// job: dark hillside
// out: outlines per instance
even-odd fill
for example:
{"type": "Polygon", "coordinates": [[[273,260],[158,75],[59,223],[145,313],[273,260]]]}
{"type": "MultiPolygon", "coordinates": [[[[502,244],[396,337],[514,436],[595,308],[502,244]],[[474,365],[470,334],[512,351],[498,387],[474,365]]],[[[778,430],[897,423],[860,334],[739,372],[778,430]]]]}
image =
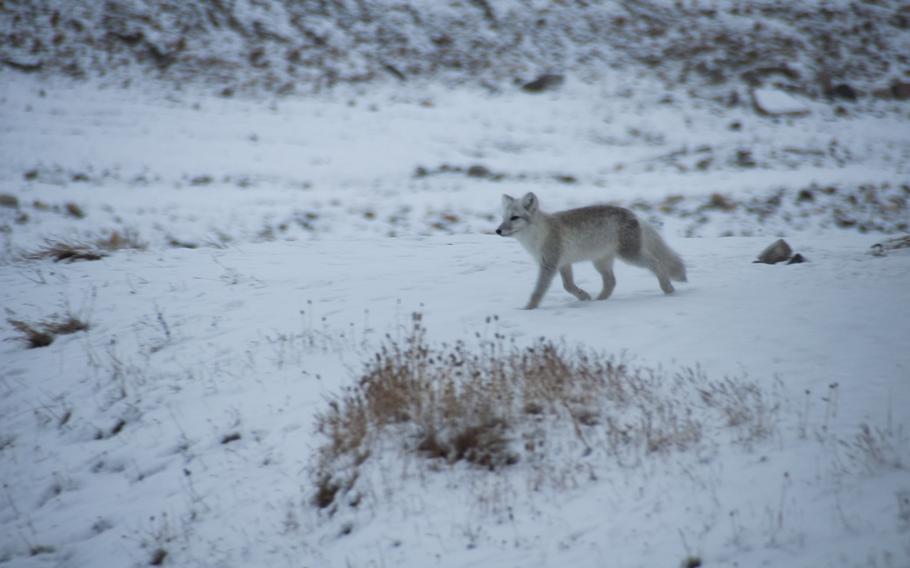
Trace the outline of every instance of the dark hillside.
{"type": "Polygon", "coordinates": [[[305,93],[342,83],[426,79],[499,88],[531,80],[543,73],[565,74],[594,81],[605,67],[630,67],[691,88],[699,96],[718,97],[736,105],[749,86],[771,83],[809,96],[853,100],[868,96],[910,98],[910,6],[898,0],[871,2],[835,1],[673,2],[665,0],[627,0],[615,2],[508,0],[274,0],[114,0],[90,2],[63,0],[6,0],[0,3],[0,63],[23,73],[63,74],[115,82],[149,76],[176,85],[192,82],[229,95],[236,92],[305,93]]]}

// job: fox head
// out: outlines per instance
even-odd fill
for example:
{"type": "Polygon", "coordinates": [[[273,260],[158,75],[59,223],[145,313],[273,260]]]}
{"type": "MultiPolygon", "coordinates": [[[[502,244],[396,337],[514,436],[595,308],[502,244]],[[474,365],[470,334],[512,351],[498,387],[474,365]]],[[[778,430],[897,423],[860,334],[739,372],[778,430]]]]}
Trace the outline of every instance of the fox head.
{"type": "Polygon", "coordinates": [[[538,211],[539,203],[535,193],[529,192],[519,199],[516,199],[508,195],[503,195],[502,201],[503,209],[503,221],[497,229],[496,234],[506,237],[511,236],[526,228],[530,223],[532,218],[538,211]]]}

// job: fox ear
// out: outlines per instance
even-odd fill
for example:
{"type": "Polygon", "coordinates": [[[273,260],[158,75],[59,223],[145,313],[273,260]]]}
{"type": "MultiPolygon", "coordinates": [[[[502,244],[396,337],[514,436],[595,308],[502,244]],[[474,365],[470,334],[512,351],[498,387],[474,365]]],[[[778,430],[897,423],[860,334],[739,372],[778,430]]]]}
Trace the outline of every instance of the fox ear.
{"type": "Polygon", "coordinates": [[[511,205],[515,200],[514,198],[506,194],[502,194],[502,203],[503,207],[507,207],[511,205]]]}
{"type": "Polygon", "coordinates": [[[536,196],[533,192],[529,192],[522,197],[521,204],[523,208],[530,212],[536,211],[538,207],[538,200],[536,196]]]}

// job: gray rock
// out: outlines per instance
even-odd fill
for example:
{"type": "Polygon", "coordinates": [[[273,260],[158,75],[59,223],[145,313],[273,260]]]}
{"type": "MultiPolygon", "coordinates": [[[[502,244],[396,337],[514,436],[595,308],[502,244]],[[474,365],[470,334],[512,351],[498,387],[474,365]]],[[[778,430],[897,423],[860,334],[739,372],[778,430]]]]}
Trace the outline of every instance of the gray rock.
{"type": "Polygon", "coordinates": [[[758,259],[753,262],[760,263],[773,264],[788,260],[792,254],[792,250],[789,244],[784,239],[778,239],[759,254],[758,259]]]}
{"type": "Polygon", "coordinates": [[[559,74],[542,74],[537,78],[525,84],[521,87],[525,92],[534,93],[538,93],[550,90],[554,90],[561,86],[564,81],[564,76],[559,74]]]}
{"type": "Polygon", "coordinates": [[[844,83],[833,85],[830,89],[826,90],[826,94],[829,98],[846,100],[847,101],[854,102],[858,99],[859,93],[851,85],[844,83]]]}

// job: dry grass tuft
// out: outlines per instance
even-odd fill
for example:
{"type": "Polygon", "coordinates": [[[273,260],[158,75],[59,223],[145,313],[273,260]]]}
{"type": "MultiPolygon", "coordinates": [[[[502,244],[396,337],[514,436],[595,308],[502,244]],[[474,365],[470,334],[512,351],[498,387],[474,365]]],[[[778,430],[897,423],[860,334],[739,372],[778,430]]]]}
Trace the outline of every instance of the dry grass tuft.
{"type": "Polygon", "coordinates": [[[27,322],[10,318],[8,322],[15,330],[19,332],[20,336],[13,339],[25,344],[29,349],[49,346],[54,340],[55,336],[71,334],[89,329],[89,324],[70,313],[62,317],[55,316],[38,324],[31,324],[27,322]]]}
{"type": "Polygon", "coordinates": [[[168,555],[168,551],[162,548],[158,548],[153,551],[149,564],[149,565],[154,566],[158,566],[163,565],[168,555]]]}
{"type": "Polygon", "coordinates": [[[64,316],[42,322],[41,324],[45,331],[54,335],[65,335],[75,333],[89,329],[89,324],[74,315],[70,313],[64,316]]]}
{"type": "Polygon", "coordinates": [[[114,230],[109,235],[90,242],[71,240],[61,240],[45,239],[43,246],[33,251],[23,254],[22,258],[29,260],[39,260],[49,258],[57,262],[72,262],[81,260],[90,261],[103,259],[110,252],[124,249],[145,250],[146,244],[140,240],[134,231],[126,230],[122,232],[114,230]]]}
{"type": "Polygon", "coordinates": [[[19,207],[19,200],[17,196],[10,194],[2,193],[0,196],[0,207],[5,207],[9,208],[18,209],[19,207]]]}
{"type": "Polygon", "coordinates": [[[100,252],[89,244],[76,241],[56,240],[46,239],[42,247],[38,249],[24,254],[23,258],[29,260],[40,260],[48,258],[52,259],[56,262],[72,262],[80,260],[84,260],[88,261],[99,260],[107,255],[100,252]]]}
{"type": "Polygon", "coordinates": [[[54,337],[52,334],[40,330],[24,321],[12,319],[7,319],[8,323],[17,331],[21,334],[20,337],[13,338],[23,343],[30,349],[44,347],[53,343],[54,337]]]}
{"type": "Polygon", "coordinates": [[[884,427],[874,427],[862,422],[853,438],[844,442],[849,459],[859,468],[872,472],[884,470],[899,470],[907,468],[910,463],[910,441],[903,428],[893,424],[890,418],[884,427]]]}
{"type": "Polygon", "coordinates": [[[331,507],[356,483],[362,464],[391,445],[411,455],[449,465],[461,462],[484,470],[499,471],[525,460],[535,467],[550,460],[549,452],[560,452],[560,440],[625,466],[638,464],[647,456],[686,451],[705,444],[706,431],[717,444],[717,432],[731,432],[724,438],[733,443],[750,444],[771,434],[778,403],[755,383],[733,378],[710,382],[699,369],[686,369],[670,377],[656,371],[633,368],[610,357],[583,348],[571,349],[562,344],[541,338],[527,348],[506,343],[501,335],[470,350],[463,342],[437,347],[428,344],[421,314],[414,314],[410,335],[401,343],[389,339],[367,364],[358,382],[330,401],[327,410],[317,415],[316,430],[325,438],[318,452],[313,503],[323,509],[331,507]]]}
{"type": "Polygon", "coordinates": [[[95,242],[95,246],[102,250],[109,251],[114,251],[128,249],[143,250],[147,247],[146,243],[140,240],[136,232],[128,229],[121,232],[113,229],[108,237],[99,239],[95,242]]]}
{"type": "Polygon", "coordinates": [[[66,214],[72,217],[77,219],[81,219],[85,218],[85,212],[79,205],[74,202],[67,202],[65,205],[65,210],[66,214]]]}

